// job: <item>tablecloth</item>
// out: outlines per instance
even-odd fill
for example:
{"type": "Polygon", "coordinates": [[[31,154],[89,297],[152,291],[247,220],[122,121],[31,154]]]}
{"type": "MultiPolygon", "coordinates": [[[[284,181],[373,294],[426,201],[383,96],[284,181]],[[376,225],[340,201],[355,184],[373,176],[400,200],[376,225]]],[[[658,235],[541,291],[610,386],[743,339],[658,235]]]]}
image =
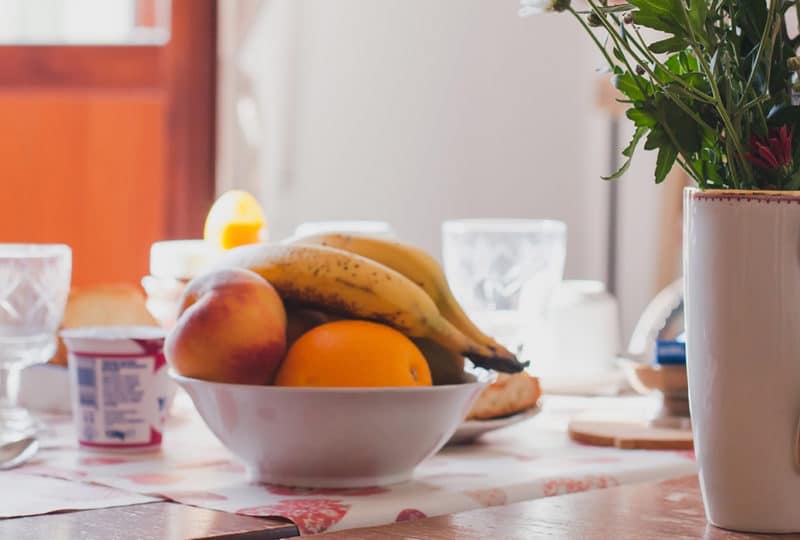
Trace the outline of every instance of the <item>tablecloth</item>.
{"type": "Polygon", "coordinates": [[[156,501],[159,499],[84,482],[72,482],[59,479],[5,471],[0,477],[0,518],[26,516],[66,510],[77,510],[138,504],[156,501]]]}
{"type": "MultiPolygon", "coordinates": [[[[34,475],[105,486],[127,493],[159,497],[186,504],[254,516],[280,516],[292,520],[304,534],[385,524],[402,520],[453,513],[478,508],[640,481],[657,480],[696,473],[692,452],[627,450],[586,446],[570,441],[565,430],[569,416],[584,410],[643,410],[655,406],[651,399],[642,397],[598,398],[546,397],[540,414],[530,420],[485,436],[477,445],[447,447],[418,467],[413,481],[395,486],[352,489],[304,489],[248,483],[243,466],[214,438],[183,395],[168,425],[163,450],[152,454],[116,454],[88,453],[77,449],[69,422],[50,418],[51,432],[45,437],[44,448],[34,461],[16,470],[15,476],[34,475]]],[[[0,473],[0,486],[6,483],[9,473],[0,473]]],[[[111,506],[100,500],[88,507],[111,506]]],[[[20,507],[19,513],[34,513],[20,507]]]]}

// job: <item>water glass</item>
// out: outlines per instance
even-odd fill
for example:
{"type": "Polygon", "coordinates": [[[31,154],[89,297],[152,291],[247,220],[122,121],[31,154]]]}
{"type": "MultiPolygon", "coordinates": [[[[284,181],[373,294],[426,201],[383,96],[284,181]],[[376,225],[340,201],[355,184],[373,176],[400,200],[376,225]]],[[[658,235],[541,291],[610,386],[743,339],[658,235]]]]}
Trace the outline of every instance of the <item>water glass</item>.
{"type": "Polygon", "coordinates": [[[0,244],[0,440],[15,437],[31,429],[35,423],[25,409],[15,406],[15,397],[20,369],[29,365],[46,361],[54,354],[56,347],[56,333],[61,322],[70,288],[72,254],[69,246],[61,244],[0,244]]]}
{"type": "Polygon", "coordinates": [[[566,223],[553,220],[500,219],[447,220],[442,226],[444,265],[449,283],[457,299],[479,326],[512,350],[520,350],[524,338],[523,333],[542,319],[550,299],[562,279],[566,252],[566,223]]]}

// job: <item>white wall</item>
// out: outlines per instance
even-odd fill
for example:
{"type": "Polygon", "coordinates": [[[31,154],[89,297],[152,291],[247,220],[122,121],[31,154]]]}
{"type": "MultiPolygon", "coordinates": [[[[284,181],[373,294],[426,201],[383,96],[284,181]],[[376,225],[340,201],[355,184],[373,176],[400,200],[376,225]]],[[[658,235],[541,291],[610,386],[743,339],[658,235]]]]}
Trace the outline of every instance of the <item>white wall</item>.
{"type": "MultiPolygon", "coordinates": [[[[250,30],[234,51],[222,49],[222,61],[242,82],[240,92],[251,93],[258,105],[260,151],[257,167],[242,167],[242,160],[255,159],[235,144],[221,147],[220,188],[242,185],[258,192],[269,213],[273,237],[283,237],[302,221],[345,218],[383,219],[391,222],[402,237],[440,254],[440,224],[443,219],[465,217],[517,217],[562,219],[570,226],[566,277],[605,279],[607,185],[598,177],[607,171],[607,121],[595,104],[595,84],[600,58],[575,20],[565,13],[520,19],[514,0],[403,0],[247,0],[248,16],[223,2],[223,34],[246,25],[250,30]],[[232,171],[252,171],[233,178],[232,171]]],[[[634,168],[623,186],[621,277],[624,327],[630,328],[652,291],[655,242],[654,220],[658,218],[657,194],[646,163],[634,168]]],[[[236,108],[229,87],[221,105],[221,130],[229,123],[236,108]]]]}

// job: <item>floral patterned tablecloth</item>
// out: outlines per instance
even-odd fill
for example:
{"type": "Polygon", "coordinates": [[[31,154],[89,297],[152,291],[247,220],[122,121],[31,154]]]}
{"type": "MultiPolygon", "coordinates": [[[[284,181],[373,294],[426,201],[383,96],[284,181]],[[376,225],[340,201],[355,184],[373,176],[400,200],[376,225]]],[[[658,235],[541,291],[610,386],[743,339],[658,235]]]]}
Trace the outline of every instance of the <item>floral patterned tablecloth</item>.
{"type": "Polygon", "coordinates": [[[16,517],[68,510],[77,510],[130,505],[158,501],[159,499],[84,482],[77,483],[54,478],[10,472],[0,473],[0,518],[16,517]]]}
{"type": "MultiPolygon", "coordinates": [[[[111,487],[116,495],[137,494],[168,499],[185,504],[255,516],[281,516],[294,521],[303,534],[376,525],[479,508],[640,481],[651,481],[696,473],[692,452],[623,450],[585,446],[570,441],[565,431],[569,415],[588,409],[645,410],[655,405],[648,397],[596,398],[551,397],[545,398],[542,412],[532,419],[485,436],[477,445],[447,447],[418,467],[413,482],[382,488],[338,489],[300,489],[248,483],[242,465],[215,439],[182,395],[168,424],[163,451],[150,454],[103,454],[82,452],[76,448],[70,422],[65,418],[49,418],[50,432],[44,440],[44,448],[35,460],[11,473],[0,473],[0,486],[14,478],[27,476],[55,478],[85,485],[111,487]]],[[[16,516],[58,510],[53,503],[33,500],[15,507],[16,516]]],[[[109,506],[108,493],[99,494],[94,501],[87,492],[80,506],[66,501],[63,508],[93,508],[109,506]]]]}

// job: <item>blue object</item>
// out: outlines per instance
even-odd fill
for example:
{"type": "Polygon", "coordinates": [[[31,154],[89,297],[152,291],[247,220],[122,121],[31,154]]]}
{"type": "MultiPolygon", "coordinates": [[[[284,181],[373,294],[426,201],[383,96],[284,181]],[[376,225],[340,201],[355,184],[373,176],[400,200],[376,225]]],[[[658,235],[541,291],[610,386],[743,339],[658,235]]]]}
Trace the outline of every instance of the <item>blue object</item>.
{"type": "Polygon", "coordinates": [[[675,340],[659,340],[656,342],[655,359],[655,364],[660,365],[686,365],[686,345],[681,336],[675,340]]]}

